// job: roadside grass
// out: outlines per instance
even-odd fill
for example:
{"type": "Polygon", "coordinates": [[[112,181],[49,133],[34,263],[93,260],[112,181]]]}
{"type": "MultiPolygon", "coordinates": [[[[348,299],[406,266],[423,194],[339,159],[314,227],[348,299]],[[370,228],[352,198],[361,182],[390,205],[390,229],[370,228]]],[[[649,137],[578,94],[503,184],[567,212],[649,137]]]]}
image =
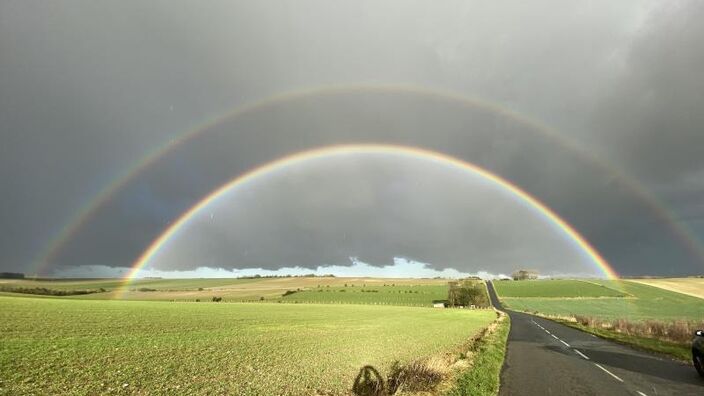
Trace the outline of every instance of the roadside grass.
{"type": "Polygon", "coordinates": [[[287,302],[310,303],[372,304],[416,306],[432,306],[433,300],[446,300],[448,296],[448,285],[396,285],[392,283],[379,286],[369,286],[364,284],[360,285],[343,287],[318,287],[294,292],[281,298],[281,301],[287,302]]]}
{"type": "Polygon", "coordinates": [[[455,350],[496,319],[492,310],[433,309],[391,306],[260,303],[255,304],[174,303],[135,301],[100,301],[60,298],[0,297],[0,363],[1,393],[14,394],[177,394],[348,394],[361,367],[370,366],[383,373],[391,373],[395,364],[403,366],[420,359],[455,350]]]}
{"type": "Polygon", "coordinates": [[[493,282],[498,295],[503,298],[512,297],[520,297],[524,298],[535,297],[549,298],[564,297],[578,298],[591,297],[625,297],[626,295],[622,290],[615,289],[603,284],[586,280],[525,280],[523,281],[501,281],[493,282]]]}
{"type": "Polygon", "coordinates": [[[510,329],[510,320],[507,314],[501,313],[494,329],[478,340],[474,348],[474,358],[471,364],[471,368],[459,375],[453,388],[447,392],[447,395],[453,396],[466,395],[489,396],[497,395],[500,387],[500,375],[505,357],[508,334],[510,329]]]}

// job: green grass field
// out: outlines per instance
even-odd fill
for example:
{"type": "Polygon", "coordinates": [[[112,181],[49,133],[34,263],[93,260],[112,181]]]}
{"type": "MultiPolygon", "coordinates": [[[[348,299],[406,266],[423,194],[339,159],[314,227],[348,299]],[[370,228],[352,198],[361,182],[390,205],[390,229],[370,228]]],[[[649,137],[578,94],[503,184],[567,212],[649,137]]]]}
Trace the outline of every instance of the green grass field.
{"type": "Polygon", "coordinates": [[[532,280],[528,281],[500,281],[494,282],[496,290],[500,297],[533,297],[556,298],[604,297],[624,297],[625,293],[596,282],[584,280],[532,280]]]}
{"type": "Polygon", "coordinates": [[[362,365],[372,365],[384,373],[395,360],[404,362],[456,348],[495,319],[492,310],[441,310],[409,307],[358,305],[181,303],[133,301],[100,301],[60,298],[0,297],[0,394],[104,394],[108,393],[141,394],[283,394],[347,393],[362,365]]]}
{"type": "MultiPolygon", "coordinates": [[[[512,309],[562,316],[584,315],[607,319],[652,320],[701,320],[704,316],[704,301],[698,298],[635,282],[627,281],[597,280],[592,282],[605,286],[604,288],[594,287],[605,290],[619,291],[630,297],[624,298],[555,298],[554,291],[546,292],[555,281],[539,281],[494,282],[503,303],[512,309]],[[530,294],[530,298],[512,297],[507,297],[507,289],[521,290],[530,287],[535,288],[530,294]]],[[[583,282],[577,281],[565,281],[569,282],[583,282]]]]}
{"type": "MultiPolygon", "coordinates": [[[[243,279],[221,278],[193,278],[191,279],[138,279],[130,283],[129,288],[133,289],[145,287],[160,290],[196,290],[199,288],[228,287],[259,281],[262,279],[243,279]]],[[[27,287],[44,287],[49,289],[64,290],[89,289],[97,289],[102,288],[108,290],[112,290],[122,285],[124,281],[120,279],[110,278],[104,279],[69,279],[65,280],[57,279],[40,280],[28,279],[22,280],[0,279],[0,285],[27,287]]]]}
{"type": "Polygon", "coordinates": [[[365,286],[361,285],[353,287],[317,287],[312,289],[304,290],[283,297],[281,301],[290,302],[321,303],[373,304],[414,306],[432,306],[433,300],[446,300],[448,295],[448,285],[418,285],[414,286],[402,285],[394,286],[390,283],[385,286],[365,286]]]}
{"type": "Polygon", "coordinates": [[[369,287],[388,285],[403,286],[433,285],[446,287],[448,280],[436,279],[401,279],[317,277],[285,277],[279,278],[230,279],[226,278],[200,279],[138,279],[131,282],[124,290],[119,289],[123,281],[116,279],[56,280],[22,280],[0,279],[0,288],[5,287],[11,288],[16,287],[32,288],[39,287],[55,290],[94,290],[102,288],[107,292],[73,296],[69,298],[81,299],[106,300],[114,299],[148,301],[182,301],[209,300],[214,296],[222,297],[224,301],[232,302],[261,300],[262,296],[265,300],[278,300],[287,290],[314,289],[319,287],[361,287],[365,285],[369,287]],[[150,291],[140,291],[147,288],[150,291]]]}

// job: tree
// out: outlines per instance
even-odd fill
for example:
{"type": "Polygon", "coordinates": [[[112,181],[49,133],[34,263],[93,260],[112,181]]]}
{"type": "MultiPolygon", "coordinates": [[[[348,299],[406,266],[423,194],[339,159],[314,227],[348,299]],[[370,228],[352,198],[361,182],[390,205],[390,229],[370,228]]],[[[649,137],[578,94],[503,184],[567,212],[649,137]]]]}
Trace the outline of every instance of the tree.
{"type": "Polygon", "coordinates": [[[521,269],[516,271],[512,274],[513,279],[516,280],[538,279],[538,271],[532,270],[521,269]]]}
{"type": "Polygon", "coordinates": [[[479,307],[489,307],[489,299],[482,281],[468,280],[458,281],[449,282],[448,297],[448,302],[450,306],[469,306],[473,305],[479,307]]]}

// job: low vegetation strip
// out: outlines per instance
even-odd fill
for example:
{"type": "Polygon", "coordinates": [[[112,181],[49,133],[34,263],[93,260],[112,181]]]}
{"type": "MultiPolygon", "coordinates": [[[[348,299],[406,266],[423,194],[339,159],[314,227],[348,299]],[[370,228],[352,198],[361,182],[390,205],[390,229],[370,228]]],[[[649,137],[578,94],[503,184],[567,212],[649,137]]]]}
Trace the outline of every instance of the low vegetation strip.
{"type": "Polygon", "coordinates": [[[357,285],[353,286],[349,285],[341,287],[325,287],[321,286],[303,290],[292,290],[285,293],[281,300],[285,302],[314,303],[343,303],[417,306],[432,306],[434,301],[448,299],[448,287],[444,285],[397,285],[389,283],[385,285],[375,286],[357,285]]]}
{"type": "Polygon", "coordinates": [[[42,287],[20,287],[4,286],[0,286],[0,292],[12,293],[31,294],[36,295],[59,296],[66,296],[83,295],[95,293],[101,293],[106,291],[103,289],[73,290],[64,290],[50,289],[42,287]]]}
{"type": "Polygon", "coordinates": [[[225,304],[103,301],[65,299],[0,297],[0,374],[2,391],[9,394],[102,394],[120,391],[126,394],[244,394],[348,394],[361,368],[370,367],[381,373],[391,373],[395,361],[401,367],[425,356],[433,356],[454,349],[479,332],[496,318],[492,310],[430,309],[390,306],[300,304],[225,304]]]}
{"type": "Polygon", "coordinates": [[[684,335],[679,324],[675,324],[671,330],[666,330],[674,324],[658,322],[648,324],[637,322],[628,324],[605,322],[583,318],[557,318],[548,316],[547,318],[577,329],[623,344],[647,351],[663,354],[684,362],[691,362],[691,339],[695,327],[690,324],[684,325],[690,328],[688,335],[680,337],[680,341],[672,341],[672,332],[684,335]],[[652,337],[653,328],[661,328],[663,333],[670,333],[671,335],[661,338],[652,337]],[[618,328],[622,325],[625,329],[618,328]]]}
{"type": "Polygon", "coordinates": [[[599,283],[583,280],[525,280],[523,281],[499,281],[494,283],[497,293],[501,297],[520,297],[525,298],[529,297],[556,298],[564,297],[577,298],[600,297],[624,297],[628,295],[624,292],[599,283]]]}
{"type": "Polygon", "coordinates": [[[658,340],[665,340],[684,345],[689,344],[695,331],[700,329],[704,329],[704,320],[694,321],[677,320],[673,321],[646,320],[642,321],[631,321],[624,319],[607,320],[581,315],[576,315],[572,320],[586,327],[598,328],[623,334],[657,339],[658,340]]]}

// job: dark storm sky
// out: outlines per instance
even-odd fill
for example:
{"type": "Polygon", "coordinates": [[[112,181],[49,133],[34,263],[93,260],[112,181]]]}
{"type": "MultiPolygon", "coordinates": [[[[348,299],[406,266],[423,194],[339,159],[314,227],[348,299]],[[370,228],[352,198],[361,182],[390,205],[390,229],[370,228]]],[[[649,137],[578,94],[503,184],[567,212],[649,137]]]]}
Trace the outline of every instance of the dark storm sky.
{"type": "MultiPolygon", "coordinates": [[[[621,274],[690,274],[704,272],[704,261],[631,186],[636,185],[650,194],[692,240],[704,240],[704,27],[704,3],[697,1],[609,1],[387,2],[285,1],[161,2],[1,1],[0,10],[0,270],[86,273],[89,266],[119,269],[129,266],[169,223],[219,185],[256,166],[294,152],[322,146],[350,143],[385,143],[426,148],[469,161],[510,180],[551,207],[585,236],[621,274]],[[285,92],[328,86],[396,85],[451,91],[514,111],[551,126],[562,138],[556,139],[487,106],[469,107],[452,99],[401,90],[342,89],[277,101],[239,117],[227,119],[169,152],[119,189],[43,264],[48,245],[96,195],[150,153],[192,129],[239,106],[285,92]]],[[[595,272],[583,255],[537,213],[480,178],[419,160],[361,155],[351,158],[322,160],[281,171],[233,191],[179,233],[152,265],[161,270],[307,267],[350,264],[349,256],[374,265],[388,265],[396,256],[421,261],[438,270],[509,272],[518,266],[531,266],[547,273],[595,272]]]]}

